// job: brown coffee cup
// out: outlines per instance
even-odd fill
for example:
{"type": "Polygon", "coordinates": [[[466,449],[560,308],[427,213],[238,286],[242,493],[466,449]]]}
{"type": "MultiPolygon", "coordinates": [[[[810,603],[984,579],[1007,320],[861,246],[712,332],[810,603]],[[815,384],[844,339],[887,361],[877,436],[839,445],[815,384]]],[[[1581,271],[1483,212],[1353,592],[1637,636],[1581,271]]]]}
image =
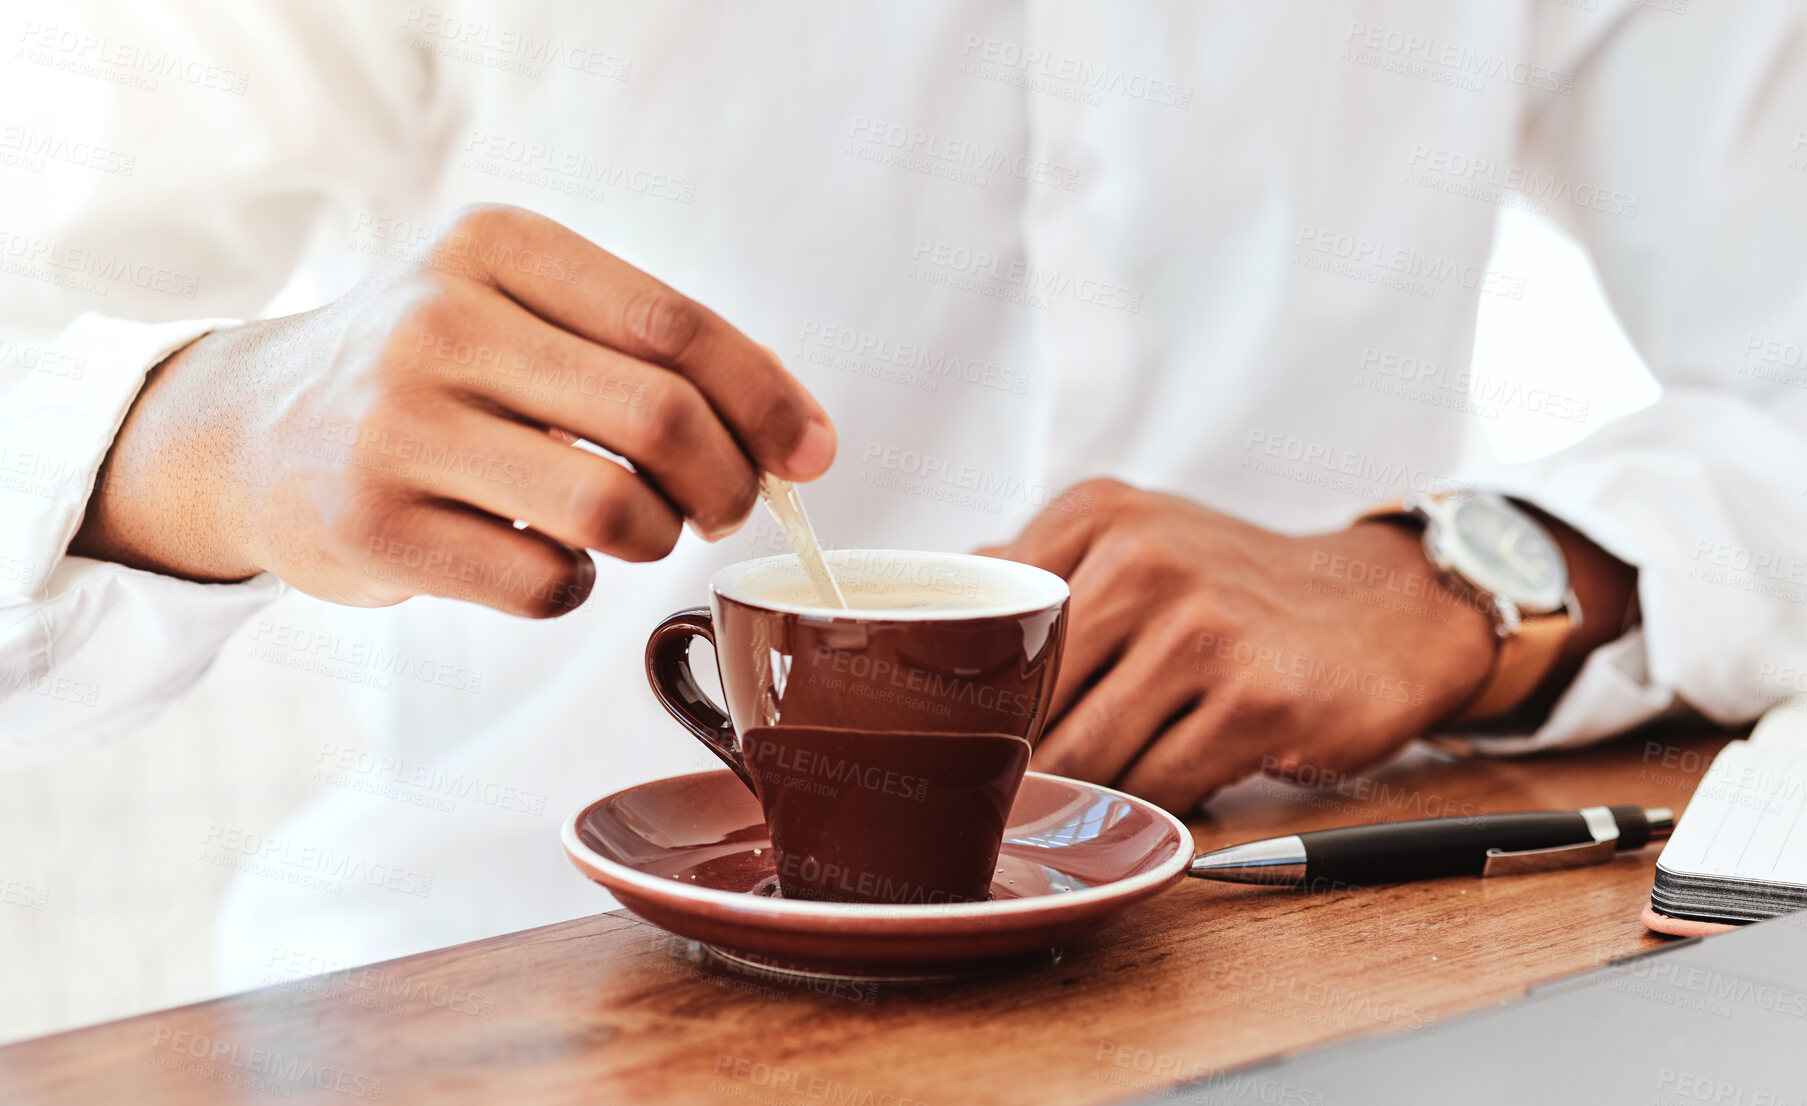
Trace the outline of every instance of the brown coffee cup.
{"type": "Polygon", "coordinates": [[[1008,812],[1045,724],[1064,640],[1068,588],[1059,577],[1032,566],[987,557],[910,551],[839,550],[826,555],[852,610],[820,606],[795,556],[771,557],[730,566],[711,578],[711,608],[679,611],[656,627],[645,650],[648,679],[662,704],[755,792],[772,836],[779,887],[785,897],[868,903],[949,903],[987,899],[1008,812]],[[699,636],[713,644],[727,711],[719,709],[699,685],[689,660],[690,644],[699,636]]]}

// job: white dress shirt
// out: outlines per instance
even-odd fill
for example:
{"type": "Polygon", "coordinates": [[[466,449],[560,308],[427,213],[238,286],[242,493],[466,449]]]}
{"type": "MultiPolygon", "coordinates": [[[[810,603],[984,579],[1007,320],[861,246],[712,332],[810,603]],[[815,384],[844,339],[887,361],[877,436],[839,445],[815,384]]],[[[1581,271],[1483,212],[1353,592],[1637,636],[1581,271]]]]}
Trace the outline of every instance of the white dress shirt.
{"type": "MultiPolygon", "coordinates": [[[[14,20],[0,68],[0,647],[0,733],[8,745],[53,749],[125,735],[190,686],[224,638],[281,590],[273,579],[207,586],[65,555],[98,468],[147,368],[197,334],[261,312],[284,286],[328,298],[419,242],[460,203],[502,200],[539,210],[704,302],[781,354],[837,421],[841,456],[807,501],[829,544],[961,550],[1007,538],[1065,489],[1094,474],[1170,491],[1283,532],[1329,529],[1408,492],[1475,483],[1532,500],[1638,569],[1643,626],[1598,651],[1538,732],[1491,743],[1506,752],[1591,741],[1676,709],[1738,722],[1796,690],[1807,662],[1807,20],[1794,0],[1689,6],[1578,2],[1089,5],[1045,2],[858,4],[242,2],[120,2],[38,6],[14,20]],[[1485,269],[1498,206],[1541,205],[1586,245],[1626,330],[1664,389],[1658,402],[1543,460],[1460,473],[1467,365],[1481,295],[1523,296],[1522,276],[1485,269]]],[[[654,703],[641,674],[644,636],[664,614],[699,602],[714,567],[784,548],[774,526],[756,525],[714,547],[688,536],[659,564],[600,562],[594,596],[571,616],[537,623],[438,598],[339,613],[330,640],[273,622],[255,635],[276,661],[333,666],[371,745],[365,762],[340,735],[321,735],[320,759],[342,783],[260,847],[269,870],[237,878],[220,929],[218,960],[228,984],[257,983],[275,945],[351,964],[590,913],[613,905],[561,857],[558,822],[587,799],[638,781],[714,764],[654,703]]],[[[1571,418],[1569,398],[1510,389],[1497,400],[1571,418]]]]}

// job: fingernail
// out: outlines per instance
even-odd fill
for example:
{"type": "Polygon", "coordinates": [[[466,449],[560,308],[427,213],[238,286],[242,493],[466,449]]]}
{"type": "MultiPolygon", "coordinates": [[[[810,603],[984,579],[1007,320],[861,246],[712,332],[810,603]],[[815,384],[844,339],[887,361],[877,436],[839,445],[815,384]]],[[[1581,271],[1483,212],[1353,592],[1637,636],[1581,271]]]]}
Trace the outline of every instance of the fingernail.
{"type": "Polygon", "coordinates": [[[811,479],[826,471],[833,459],[835,451],[835,439],[833,433],[825,423],[813,418],[792,453],[785,462],[787,473],[792,479],[811,479]]]}
{"type": "Polygon", "coordinates": [[[685,519],[685,525],[706,542],[716,543],[729,536],[739,529],[740,523],[725,524],[711,529],[706,529],[693,519],[685,519]]]}

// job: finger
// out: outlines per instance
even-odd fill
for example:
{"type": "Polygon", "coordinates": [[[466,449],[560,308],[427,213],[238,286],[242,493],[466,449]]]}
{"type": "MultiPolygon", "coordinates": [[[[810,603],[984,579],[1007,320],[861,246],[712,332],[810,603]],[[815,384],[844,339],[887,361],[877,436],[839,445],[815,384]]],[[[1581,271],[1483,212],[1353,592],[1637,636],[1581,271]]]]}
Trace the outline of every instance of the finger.
{"type": "Polygon", "coordinates": [[[534,618],[553,617],[578,607],[591,592],[596,567],[588,554],[537,532],[514,529],[509,523],[465,505],[439,500],[417,500],[388,511],[358,552],[358,571],[414,594],[429,594],[475,602],[507,612],[534,618]]]}
{"type": "Polygon", "coordinates": [[[985,555],[996,556],[1036,566],[1069,579],[1089,547],[1093,536],[1093,515],[1050,507],[1041,511],[1015,540],[1003,546],[981,551],[985,555]]]}
{"type": "Polygon", "coordinates": [[[1184,644],[1173,633],[1156,630],[1143,634],[1097,684],[1089,689],[1044,738],[1034,757],[1035,769],[1105,783],[1115,780],[1150,742],[1158,739],[1171,720],[1194,706],[1201,689],[1185,663],[1184,644]]]}
{"type": "Polygon", "coordinates": [[[815,478],[827,469],[836,451],[833,426],[817,402],[771,353],[709,310],[552,220],[523,209],[497,206],[469,209],[436,244],[432,261],[490,282],[536,315],[590,341],[674,370],[695,383],[760,468],[797,481],[815,478]]]}
{"type": "Polygon", "coordinates": [[[1252,713],[1240,695],[1233,691],[1207,693],[1198,706],[1151,743],[1120,777],[1117,786],[1181,816],[1191,811],[1217,790],[1256,773],[1260,767],[1264,750],[1271,750],[1278,737],[1252,713]]]}
{"type": "Polygon", "coordinates": [[[683,525],[677,509],[639,476],[613,460],[557,442],[542,431],[475,409],[456,406],[434,426],[437,439],[461,445],[443,450],[424,444],[413,451],[419,461],[412,471],[423,487],[438,496],[463,502],[505,520],[518,519],[562,543],[598,551],[626,561],[656,561],[671,552],[683,525]]]}
{"type": "Polygon", "coordinates": [[[469,343],[422,342],[422,366],[501,408],[542,424],[570,431],[627,458],[709,538],[730,532],[746,520],[757,500],[757,476],[751,462],[699,390],[684,377],[547,325],[500,293],[489,292],[482,307],[485,328],[495,328],[496,341],[475,348],[469,343]]]}
{"type": "Polygon", "coordinates": [[[1050,719],[1058,722],[1086,688],[1099,679],[1114,659],[1120,656],[1146,617],[1150,596],[1138,589],[1122,586],[1121,566],[1113,556],[1088,557],[1070,576],[1069,622],[1061,665],[1050,705],[1050,719]]]}

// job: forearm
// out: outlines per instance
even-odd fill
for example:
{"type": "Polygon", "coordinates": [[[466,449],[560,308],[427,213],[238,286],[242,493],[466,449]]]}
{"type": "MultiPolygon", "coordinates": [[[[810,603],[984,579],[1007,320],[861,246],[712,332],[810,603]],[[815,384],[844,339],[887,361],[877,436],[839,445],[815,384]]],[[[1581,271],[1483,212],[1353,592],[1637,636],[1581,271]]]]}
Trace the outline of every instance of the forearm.
{"type": "Polygon", "coordinates": [[[1638,577],[1636,568],[1616,558],[1570,526],[1531,505],[1525,504],[1554,537],[1565,558],[1573,591],[1582,616],[1580,624],[1571,632],[1551,672],[1519,710],[1527,716],[1543,717],[1571,683],[1592,651],[1622,636],[1633,619],[1638,577]]]}

